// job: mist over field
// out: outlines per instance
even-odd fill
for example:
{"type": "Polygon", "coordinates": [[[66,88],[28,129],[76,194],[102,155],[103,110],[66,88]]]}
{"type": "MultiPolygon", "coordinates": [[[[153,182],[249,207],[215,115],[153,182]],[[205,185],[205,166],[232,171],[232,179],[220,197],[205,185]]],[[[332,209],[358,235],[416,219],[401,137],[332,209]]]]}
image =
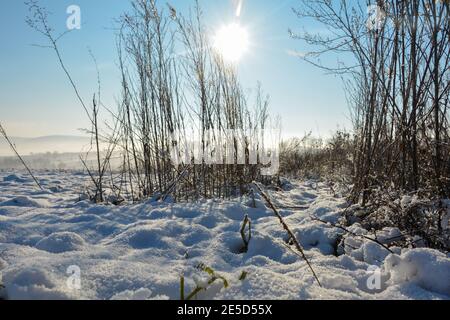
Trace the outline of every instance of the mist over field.
{"type": "MultiPolygon", "coordinates": [[[[90,137],[66,136],[45,136],[43,137],[29,138],[15,137],[11,137],[11,139],[16,145],[21,154],[26,156],[31,154],[54,153],[77,153],[88,148],[90,144],[90,137]]],[[[14,155],[10,147],[6,141],[2,139],[0,142],[0,157],[6,157],[14,155]]]]}

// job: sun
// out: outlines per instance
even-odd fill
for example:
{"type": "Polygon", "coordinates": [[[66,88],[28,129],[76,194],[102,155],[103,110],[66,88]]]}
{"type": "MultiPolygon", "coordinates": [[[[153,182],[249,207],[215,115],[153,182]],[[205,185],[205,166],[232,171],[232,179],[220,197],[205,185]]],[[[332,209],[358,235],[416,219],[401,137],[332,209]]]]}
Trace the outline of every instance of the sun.
{"type": "Polygon", "coordinates": [[[225,60],[229,62],[236,63],[240,60],[248,50],[249,46],[249,35],[247,30],[243,27],[237,23],[231,23],[220,28],[217,32],[214,39],[214,47],[217,51],[223,58],[225,60]]]}

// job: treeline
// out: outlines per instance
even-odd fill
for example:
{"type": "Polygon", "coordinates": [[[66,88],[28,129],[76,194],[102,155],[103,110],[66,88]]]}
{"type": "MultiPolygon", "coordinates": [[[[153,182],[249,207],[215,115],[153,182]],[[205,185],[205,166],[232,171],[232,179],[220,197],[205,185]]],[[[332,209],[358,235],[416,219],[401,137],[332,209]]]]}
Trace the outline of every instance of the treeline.
{"type": "MultiPolygon", "coordinates": [[[[48,152],[44,153],[22,156],[26,163],[30,165],[31,168],[39,170],[42,169],[81,169],[81,165],[79,162],[78,154],[72,153],[64,153],[48,152]]],[[[6,156],[4,157],[0,157],[0,169],[5,170],[12,170],[23,169],[23,165],[19,159],[15,156],[6,156]]]]}

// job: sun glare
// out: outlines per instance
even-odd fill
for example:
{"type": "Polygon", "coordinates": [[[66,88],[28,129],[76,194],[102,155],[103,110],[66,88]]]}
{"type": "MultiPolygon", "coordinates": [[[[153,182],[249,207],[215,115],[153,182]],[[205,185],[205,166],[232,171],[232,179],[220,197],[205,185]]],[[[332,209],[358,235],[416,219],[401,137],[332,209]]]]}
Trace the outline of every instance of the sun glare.
{"type": "Polygon", "coordinates": [[[224,60],[235,63],[238,62],[247,51],[249,47],[249,36],[247,30],[241,26],[237,23],[234,23],[224,26],[218,30],[214,40],[214,46],[218,53],[221,54],[224,60]]]}

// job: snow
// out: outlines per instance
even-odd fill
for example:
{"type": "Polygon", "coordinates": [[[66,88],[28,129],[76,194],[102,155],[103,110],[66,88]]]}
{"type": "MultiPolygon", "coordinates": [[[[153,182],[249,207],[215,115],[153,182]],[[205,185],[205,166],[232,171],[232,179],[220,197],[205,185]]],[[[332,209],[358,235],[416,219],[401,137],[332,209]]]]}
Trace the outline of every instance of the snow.
{"type": "Polygon", "coordinates": [[[71,251],[81,250],[85,244],[84,239],[78,235],[74,233],[70,232],[56,232],[47,237],[43,238],[34,246],[38,249],[53,253],[61,253],[71,251]]]}
{"type": "Polygon", "coordinates": [[[450,261],[447,256],[441,253],[427,249],[421,248],[414,250],[408,250],[400,255],[393,254],[388,257],[385,262],[386,271],[391,274],[390,282],[395,285],[409,283],[416,285],[425,290],[433,291],[445,295],[450,296],[450,261]]]}
{"type": "Polygon", "coordinates": [[[329,228],[317,227],[317,223],[312,222],[302,226],[297,229],[296,234],[297,238],[306,250],[313,250],[315,249],[325,255],[329,255],[334,254],[337,243],[338,235],[342,234],[342,231],[329,228]]]}
{"type": "Polygon", "coordinates": [[[115,295],[110,299],[113,300],[166,300],[170,299],[168,297],[163,295],[159,295],[152,297],[152,291],[148,289],[144,288],[141,288],[135,291],[129,290],[127,290],[122,292],[115,295]]]}
{"type": "Polygon", "coordinates": [[[36,300],[49,299],[69,299],[71,295],[69,295],[61,289],[62,284],[58,284],[57,280],[53,278],[51,273],[41,268],[29,268],[27,267],[21,270],[16,270],[16,272],[6,272],[3,280],[6,285],[6,289],[7,297],[11,299],[32,299],[36,300]]]}
{"type": "Polygon", "coordinates": [[[19,183],[26,182],[26,179],[23,178],[16,174],[13,174],[3,177],[3,181],[6,182],[17,182],[19,183]]]}
{"type": "MultiPolygon", "coordinates": [[[[230,283],[226,289],[220,279],[198,295],[198,299],[450,299],[450,255],[430,249],[404,249],[392,247],[393,254],[376,243],[348,234],[332,226],[312,220],[311,216],[337,224],[341,213],[347,206],[345,199],[334,196],[326,185],[315,181],[286,181],[284,191],[270,191],[270,195],[288,224],[301,243],[323,286],[318,285],[305,262],[288,240],[286,233],[259,195],[231,200],[203,200],[196,203],[147,202],[117,206],[91,204],[82,194],[83,186],[89,182],[89,177],[79,172],[40,171],[35,173],[46,191],[37,190],[31,178],[21,172],[0,172],[0,274],[6,290],[0,291],[0,296],[12,299],[114,299],[123,300],[180,299],[180,277],[184,276],[186,296],[197,286],[208,282],[209,275],[196,268],[200,263],[211,268],[230,283]],[[252,220],[252,236],[247,253],[242,253],[243,242],[239,231],[245,214],[252,220]],[[79,289],[70,285],[78,280],[80,284],[79,289]],[[79,268],[79,275],[69,271],[79,268]],[[373,289],[368,283],[380,285],[373,289]],[[243,271],[247,276],[240,280],[243,271]]],[[[393,238],[401,236],[399,229],[387,228],[377,233],[377,239],[384,243],[393,243],[393,238]]],[[[356,223],[348,228],[355,234],[375,236],[356,223]]]]}
{"type": "Polygon", "coordinates": [[[40,208],[49,207],[49,203],[45,200],[41,199],[35,199],[25,196],[19,196],[6,201],[0,202],[0,206],[7,207],[15,206],[30,207],[40,208]]]}

